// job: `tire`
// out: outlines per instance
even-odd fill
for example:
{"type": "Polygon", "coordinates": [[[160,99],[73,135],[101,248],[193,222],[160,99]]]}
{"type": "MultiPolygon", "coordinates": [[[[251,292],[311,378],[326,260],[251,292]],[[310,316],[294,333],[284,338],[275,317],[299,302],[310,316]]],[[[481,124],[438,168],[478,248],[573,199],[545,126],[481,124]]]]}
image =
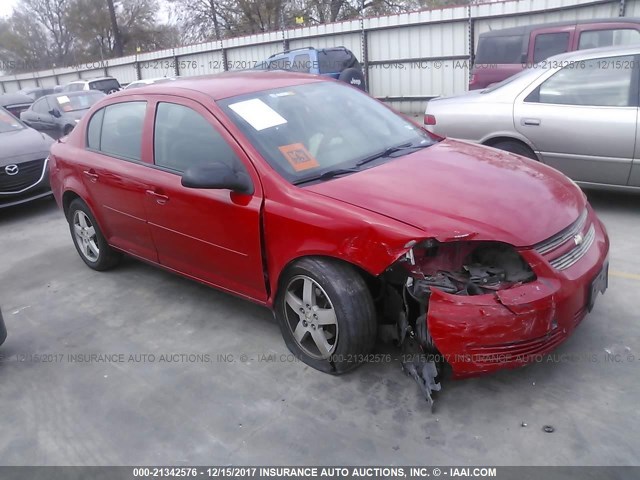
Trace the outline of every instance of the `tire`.
{"type": "Polygon", "coordinates": [[[107,270],[116,266],[122,258],[122,254],[116,251],[109,246],[88,206],[81,199],[75,199],[70,204],[67,217],[72,238],[79,255],[86,265],[95,270],[100,271],[107,270]]]}
{"type": "Polygon", "coordinates": [[[308,365],[320,371],[332,374],[342,374],[357,367],[372,349],[376,340],[377,322],[373,300],[364,280],[358,272],[351,266],[332,259],[311,257],[299,260],[285,271],[282,276],[276,301],[276,314],[286,345],[294,355],[308,365]]]}
{"type": "Polygon", "coordinates": [[[529,158],[538,161],[538,159],[533,151],[526,145],[520,142],[516,141],[507,140],[494,143],[496,144],[488,145],[494,148],[502,150],[529,158]]]}
{"type": "Polygon", "coordinates": [[[362,91],[366,91],[365,79],[362,70],[358,68],[347,68],[340,73],[338,80],[344,82],[362,90],[362,91]]]}

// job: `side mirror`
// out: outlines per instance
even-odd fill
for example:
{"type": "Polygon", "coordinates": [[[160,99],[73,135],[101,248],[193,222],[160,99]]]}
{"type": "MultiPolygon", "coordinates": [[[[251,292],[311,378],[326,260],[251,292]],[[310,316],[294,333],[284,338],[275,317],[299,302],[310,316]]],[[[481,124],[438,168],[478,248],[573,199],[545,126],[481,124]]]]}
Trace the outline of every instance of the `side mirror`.
{"type": "Polygon", "coordinates": [[[228,189],[241,194],[254,194],[254,189],[253,185],[247,174],[234,172],[227,164],[215,162],[210,165],[194,167],[189,168],[183,173],[181,181],[183,186],[189,188],[212,189],[228,189]]]}
{"type": "Polygon", "coordinates": [[[56,108],[55,108],[51,110],[50,109],[49,114],[50,114],[55,117],[58,118],[62,117],[60,111],[56,108]]]}

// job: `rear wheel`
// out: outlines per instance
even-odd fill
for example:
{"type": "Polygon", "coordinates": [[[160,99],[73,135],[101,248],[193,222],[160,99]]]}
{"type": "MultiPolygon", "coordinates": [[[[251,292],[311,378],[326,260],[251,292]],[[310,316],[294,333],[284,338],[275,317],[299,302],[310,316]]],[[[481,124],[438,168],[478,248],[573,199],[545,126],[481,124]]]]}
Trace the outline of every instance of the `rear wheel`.
{"type": "Polygon", "coordinates": [[[374,305],[369,291],[361,275],[351,266],[331,259],[319,258],[306,258],[294,263],[283,275],[276,304],[276,313],[286,345],[303,362],[321,371],[334,374],[344,373],[358,366],[374,346],[377,325],[374,305]]]}
{"type": "Polygon", "coordinates": [[[499,141],[495,143],[490,145],[494,148],[506,151],[520,155],[534,160],[538,160],[533,150],[523,143],[517,141],[511,140],[506,140],[504,141],[499,141]]]}
{"type": "Polygon", "coordinates": [[[118,264],[122,256],[122,254],[114,250],[108,245],[93,216],[87,205],[81,199],[76,199],[71,202],[68,212],[68,219],[71,235],[75,246],[82,260],[92,269],[100,271],[112,268],[118,264]]]}

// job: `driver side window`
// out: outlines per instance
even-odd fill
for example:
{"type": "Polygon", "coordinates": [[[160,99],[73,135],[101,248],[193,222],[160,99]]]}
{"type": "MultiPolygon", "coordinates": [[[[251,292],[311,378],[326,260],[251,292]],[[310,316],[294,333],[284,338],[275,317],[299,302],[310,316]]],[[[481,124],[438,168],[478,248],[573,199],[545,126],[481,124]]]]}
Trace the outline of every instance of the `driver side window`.
{"type": "Polygon", "coordinates": [[[154,164],[181,173],[191,167],[211,165],[215,162],[227,164],[233,171],[243,171],[244,167],[232,149],[220,134],[201,114],[186,106],[170,103],[162,102],[157,105],[154,134],[154,164]]]}

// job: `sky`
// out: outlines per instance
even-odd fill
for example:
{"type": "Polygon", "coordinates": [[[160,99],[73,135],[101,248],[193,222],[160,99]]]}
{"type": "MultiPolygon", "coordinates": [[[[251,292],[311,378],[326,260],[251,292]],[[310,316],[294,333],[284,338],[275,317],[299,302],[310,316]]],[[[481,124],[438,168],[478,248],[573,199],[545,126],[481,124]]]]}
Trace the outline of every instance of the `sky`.
{"type": "Polygon", "coordinates": [[[17,4],[18,0],[0,0],[0,17],[6,17],[10,16],[12,12],[15,5],[17,4]]]}
{"type": "MultiPolygon", "coordinates": [[[[19,0],[0,0],[0,17],[6,17],[10,16],[12,12],[14,7],[18,4],[19,0]]],[[[165,2],[161,0],[160,5],[160,9],[158,13],[158,20],[162,22],[167,22],[168,18],[168,11],[167,6],[165,2]]]]}

